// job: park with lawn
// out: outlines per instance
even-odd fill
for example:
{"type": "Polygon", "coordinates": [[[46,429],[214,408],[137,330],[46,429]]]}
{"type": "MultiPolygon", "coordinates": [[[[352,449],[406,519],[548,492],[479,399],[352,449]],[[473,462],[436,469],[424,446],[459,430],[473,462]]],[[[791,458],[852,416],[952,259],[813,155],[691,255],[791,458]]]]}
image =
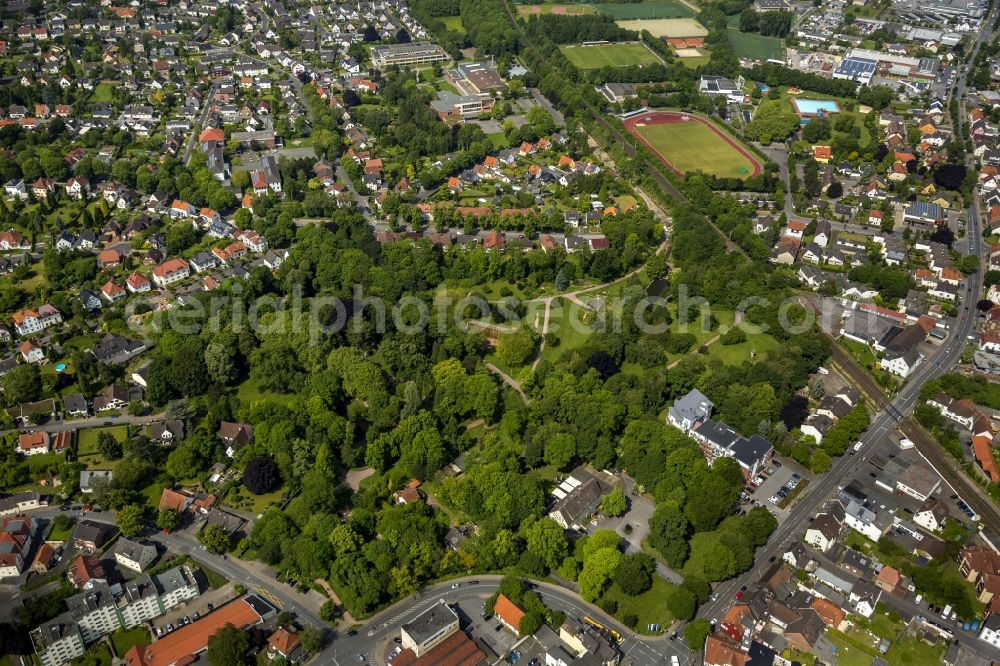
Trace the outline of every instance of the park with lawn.
{"type": "Polygon", "coordinates": [[[651,111],[628,118],[624,123],[627,130],[639,139],[660,158],[662,162],[680,175],[698,171],[715,177],[748,178],[758,175],[762,169],[760,162],[733,137],[707,119],[697,114],[665,111],[651,111]]]}

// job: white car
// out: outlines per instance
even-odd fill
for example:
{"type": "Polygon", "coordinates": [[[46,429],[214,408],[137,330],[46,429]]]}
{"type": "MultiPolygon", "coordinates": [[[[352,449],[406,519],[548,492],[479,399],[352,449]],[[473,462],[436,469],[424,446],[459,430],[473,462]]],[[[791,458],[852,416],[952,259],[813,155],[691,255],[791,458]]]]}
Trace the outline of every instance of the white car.
{"type": "Polygon", "coordinates": [[[860,451],[863,446],[863,442],[859,441],[857,442],[856,442],[853,448],[854,451],[860,451]]]}
{"type": "Polygon", "coordinates": [[[771,496],[768,501],[773,504],[778,505],[780,502],[781,500],[782,499],[776,496],[771,496]]]}

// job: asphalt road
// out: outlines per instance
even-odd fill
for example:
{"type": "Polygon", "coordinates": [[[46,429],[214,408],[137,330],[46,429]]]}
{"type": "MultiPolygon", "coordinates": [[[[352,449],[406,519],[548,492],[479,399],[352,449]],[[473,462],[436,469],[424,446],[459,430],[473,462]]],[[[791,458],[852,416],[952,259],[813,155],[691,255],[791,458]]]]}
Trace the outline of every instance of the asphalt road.
{"type": "MultiPolygon", "coordinates": [[[[954,464],[936,442],[930,441],[925,431],[907,416],[916,404],[921,387],[929,380],[947,372],[959,361],[967,336],[972,332],[976,318],[975,303],[982,289],[983,272],[979,271],[968,277],[958,318],[952,322],[950,335],[937,352],[923,361],[891,400],[884,397],[881,389],[868,374],[837,346],[833,345],[833,358],[874,402],[879,411],[862,437],[862,449],[857,456],[843,456],[836,460],[830,470],[807,488],[804,494],[793,507],[787,520],[780,524],[766,545],[757,552],[754,567],[746,573],[718,586],[718,600],[702,605],[698,616],[718,620],[730,604],[736,591],[758,579],[773,557],[779,557],[790,543],[801,537],[811,517],[815,515],[822,504],[835,494],[838,486],[847,483],[860,466],[860,460],[903,421],[902,431],[917,444],[917,448],[938,470],[964,500],[982,517],[983,523],[995,531],[1000,530],[1000,510],[960,471],[956,473],[954,464]]],[[[967,212],[967,233],[970,239],[970,253],[981,254],[982,248],[978,208],[975,204],[967,212]]],[[[996,9],[984,23],[984,29],[977,40],[976,48],[989,38],[996,9]]],[[[966,83],[963,75],[955,89],[960,96],[964,93],[966,83]]],[[[975,650],[984,644],[974,639],[968,646],[975,650]]]]}
{"type": "Polygon", "coordinates": [[[165,419],[164,413],[152,414],[154,415],[136,416],[129,415],[113,416],[96,416],[83,419],[63,420],[56,420],[45,424],[28,426],[23,428],[0,431],[0,436],[11,432],[34,431],[54,432],[69,431],[75,431],[83,428],[124,425],[146,425],[165,419]]]}
{"type": "Polygon", "coordinates": [[[192,150],[200,133],[205,126],[206,120],[214,101],[214,97],[219,87],[219,83],[213,83],[209,91],[204,100],[202,112],[196,125],[192,127],[182,159],[182,163],[186,166],[189,162],[192,150]]]}
{"type": "MultiPolygon", "coordinates": [[[[399,627],[441,599],[450,604],[457,603],[464,605],[489,598],[497,589],[501,576],[484,575],[458,579],[433,586],[375,615],[352,637],[340,636],[320,657],[329,656],[337,666],[360,662],[357,655],[362,655],[367,663],[371,663],[384,644],[398,634],[399,627]],[[451,588],[454,582],[462,583],[458,589],[451,588]],[[468,585],[471,580],[479,581],[477,585],[468,585]],[[372,635],[367,635],[372,627],[376,629],[372,635]]],[[[651,666],[669,663],[671,655],[676,655],[681,664],[690,664],[692,656],[680,640],[670,641],[665,638],[634,638],[629,631],[595,607],[582,601],[575,592],[547,583],[538,583],[537,593],[546,605],[563,611],[568,618],[581,618],[586,614],[614,628],[626,637],[620,647],[624,656],[623,663],[635,666],[651,666]]],[[[383,663],[380,659],[373,663],[383,663]]]]}
{"type": "MultiPolygon", "coordinates": [[[[969,305],[969,311],[960,310],[960,317],[952,324],[952,333],[936,354],[923,361],[891,401],[883,398],[881,389],[865,371],[858,368],[851,358],[836,345],[832,345],[834,360],[846,370],[854,381],[873,398],[879,411],[874,417],[868,430],[862,437],[862,454],[869,453],[874,443],[885,438],[914,407],[919,396],[920,389],[928,380],[946,372],[958,362],[967,336],[975,324],[976,312],[972,306],[981,289],[982,272],[971,275],[966,283],[964,302],[969,305]]],[[[843,485],[860,463],[856,462],[861,456],[842,456],[833,463],[832,469],[811,484],[793,507],[787,520],[779,525],[769,542],[757,554],[755,567],[743,575],[718,587],[720,598],[703,606],[699,612],[700,616],[718,620],[738,589],[756,579],[767,565],[769,557],[779,557],[789,543],[803,533],[810,517],[814,516],[822,504],[836,492],[838,485],[843,485]]],[[[972,214],[967,222],[968,233],[974,237],[979,235],[978,215],[972,214]]],[[[975,508],[982,502],[972,503],[979,494],[978,489],[974,487],[962,497],[975,508]]],[[[972,484],[959,474],[959,478],[949,478],[951,482],[972,484]]],[[[1000,511],[997,512],[998,521],[992,526],[1000,530],[1000,511]]],[[[933,443],[932,449],[940,454],[940,447],[933,443]]],[[[919,447],[922,453],[928,447],[919,447]]]]}
{"type": "MultiPolygon", "coordinates": [[[[384,663],[373,660],[377,647],[397,635],[399,626],[442,598],[449,603],[484,599],[496,592],[501,576],[481,575],[434,585],[374,615],[359,626],[355,636],[337,635],[317,657],[316,663],[356,663],[358,654],[365,655],[367,663],[384,663]],[[451,587],[455,582],[466,583],[456,590],[451,587]],[[469,580],[479,580],[479,585],[467,585],[469,580]],[[367,634],[374,627],[372,635],[367,634]]],[[[274,579],[274,570],[255,562],[247,562],[231,556],[224,559],[203,550],[194,538],[185,532],[170,534],[153,530],[142,535],[173,553],[187,555],[196,563],[205,565],[231,581],[263,595],[286,611],[296,613],[305,621],[321,629],[329,626],[318,616],[319,606],[311,599],[274,579]]],[[[676,655],[682,665],[691,663],[691,654],[681,640],[670,641],[665,637],[633,637],[632,632],[594,606],[582,601],[574,591],[546,583],[538,583],[538,593],[546,605],[564,611],[568,617],[577,618],[589,615],[614,628],[626,637],[621,646],[627,666],[652,666],[669,662],[671,655],[676,655]]],[[[87,520],[114,525],[115,518],[113,510],[86,514],[87,520]]],[[[30,512],[35,516],[48,519],[60,514],[58,505],[30,512]]]]}

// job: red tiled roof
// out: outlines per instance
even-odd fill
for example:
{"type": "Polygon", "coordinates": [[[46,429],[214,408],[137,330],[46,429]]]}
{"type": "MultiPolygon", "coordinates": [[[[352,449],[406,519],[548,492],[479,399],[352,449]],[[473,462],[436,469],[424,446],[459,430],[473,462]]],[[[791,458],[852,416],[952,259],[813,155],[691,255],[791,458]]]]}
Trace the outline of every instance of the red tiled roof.
{"type": "Polygon", "coordinates": [[[163,277],[187,268],[187,263],[182,259],[178,258],[174,258],[164,262],[153,269],[152,273],[159,277],[163,277]]]}
{"type": "Polygon", "coordinates": [[[163,489],[158,507],[159,509],[170,508],[182,513],[189,502],[190,498],[182,493],[169,489],[163,489]]]}
{"type": "Polygon", "coordinates": [[[817,613],[827,626],[837,628],[844,619],[846,614],[840,607],[828,600],[823,598],[815,598],[812,603],[811,606],[817,613]]]}
{"type": "Polygon", "coordinates": [[[297,633],[289,632],[285,627],[281,627],[268,638],[268,644],[283,655],[288,656],[300,643],[300,639],[297,633]]]}
{"type": "Polygon", "coordinates": [[[126,666],[178,666],[182,664],[191,664],[193,656],[206,649],[209,637],[227,624],[242,629],[258,622],[260,617],[245,599],[238,599],[219,608],[198,620],[178,629],[149,645],[136,645],[126,654],[124,659],[126,666]]]}
{"type": "Polygon", "coordinates": [[[494,612],[497,617],[509,626],[519,631],[520,623],[526,613],[521,609],[502,593],[498,595],[494,608],[494,612]]]}
{"type": "Polygon", "coordinates": [[[977,461],[990,478],[993,483],[1000,483],[1000,471],[993,456],[989,437],[978,435],[972,438],[972,444],[975,456],[977,461]]]}

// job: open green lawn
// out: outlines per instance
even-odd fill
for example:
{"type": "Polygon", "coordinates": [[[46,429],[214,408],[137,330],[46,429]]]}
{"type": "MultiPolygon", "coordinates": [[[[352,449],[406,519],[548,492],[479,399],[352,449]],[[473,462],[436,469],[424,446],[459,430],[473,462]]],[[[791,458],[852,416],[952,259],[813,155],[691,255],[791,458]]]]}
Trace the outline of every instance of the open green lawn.
{"type": "Polygon", "coordinates": [[[113,84],[105,81],[98,84],[95,88],[91,96],[89,102],[107,103],[112,101],[112,96],[114,88],[113,84]]]}
{"type": "Polygon", "coordinates": [[[495,150],[501,150],[505,149],[510,146],[506,136],[502,131],[497,133],[487,135],[495,150]]]}
{"type": "Polygon", "coordinates": [[[84,458],[101,457],[97,447],[99,432],[106,431],[110,433],[122,444],[126,441],[128,433],[128,427],[123,425],[104,428],[90,428],[82,430],[77,433],[77,454],[81,462],[89,462],[84,458]]]}
{"type": "Polygon", "coordinates": [[[939,641],[937,645],[933,647],[914,637],[907,636],[900,639],[890,650],[888,654],[888,662],[890,666],[932,666],[942,663],[942,658],[948,646],[947,641],[939,641]]]}
{"type": "Polygon", "coordinates": [[[709,356],[718,358],[728,365],[739,365],[744,361],[762,358],[765,353],[778,349],[781,345],[775,338],[764,333],[748,334],[746,342],[733,345],[723,345],[720,340],[709,347],[709,356]]]}
{"type": "Polygon", "coordinates": [[[626,3],[603,3],[593,6],[600,12],[610,15],[616,19],[625,19],[689,18],[695,16],[695,12],[689,7],[679,2],[669,2],[658,1],[654,2],[626,3]]]}
{"type": "Polygon", "coordinates": [[[67,541],[74,527],[71,525],[64,529],[59,529],[53,528],[46,537],[47,541],[67,541]]]}
{"type": "Polygon", "coordinates": [[[169,484],[162,482],[154,482],[142,489],[140,493],[146,500],[146,504],[156,508],[158,505],[164,489],[169,484]]]}
{"type": "Polygon", "coordinates": [[[752,33],[743,33],[733,29],[726,31],[732,49],[737,57],[760,60],[775,59],[781,59],[783,53],[781,40],[774,37],[767,37],[752,33]]]}
{"type": "Polygon", "coordinates": [[[204,565],[199,565],[199,568],[205,576],[210,588],[214,590],[224,586],[230,581],[214,570],[204,565]]]}
{"type": "Polygon", "coordinates": [[[629,596],[620,589],[617,584],[613,584],[601,597],[605,600],[614,600],[618,606],[615,616],[620,619],[628,615],[635,615],[638,619],[635,630],[639,633],[647,633],[646,628],[648,624],[658,624],[664,627],[668,627],[674,619],[666,606],[667,599],[677,588],[655,574],[651,588],[638,596],[629,596]]]}
{"type": "Polygon", "coordinates": [[[698,171],[720,177],[746,178],[754,172],[756,166],[746,155],[741,153],[712,127],[704,122],[692,120],[685,122],[668,122],[648,125],[637,123],[633,129],[677,170],[683,173],[698,171]]]}
{"type": "Polygon", "coordinates": [[[561,46],[560,49],[573,65],[580,69],[593,69],[607,66],[618,67],[633,65],[640,65],[655,64],[660,62],[660,58],[642,43],[612,43],[589,46],[561,46]]]}
{"type": "Polygon", "coordinates": [[[108,647],[105,643],[95,643],[82,656],[75,659],[71,662],[74,666],[111,666],[112,662],[112,656],[108,647]]]}
{"type": "Polygon", "coordinates": [[[119,631],[111,634],[110,638],[114,647],[115,654],[121,659],[134,645],[141,644],[145,644],[150,642],[150,634],[148,629],[143,626],[139,626],[127,631],[119,631]]]}
{"type": "Polygon", "coordinates": [[[26,462],[30,473],[33,480],[37,481],[39,476],[52,465],[61,465],[65,458],[64,453],[60,452],[50,452],[52,453],[41,454],[27,457],[26,462]]]}
{"type": "Polygon", "coordinates": [[[257,515],[264,513],[271,506],[280,506],[282,502],[282,496],[287,490],[283,487],[279,487],[278,489],[262,495],[255,495],[244,489],[239,489],[239,495],[234,491],[227,495],[226,502],[237,508],[245,510],[257,515]]]}
{"type": "Polygon", "coordinates": [[[447,29],[453,32],[464,34],[465,30],[460,16],[445,16],[440,18],[440,19],[447,29]]]}
{"type": "Polygon", "coordinates": [[[522,16],[528,16],[542,14],[586,15],[594,13],[594,6],[583,4],[562,4],[554,3],[550,4],[516,5],[518,14],[522,16]]]}
{"type": "Polygon", "coordinates": [[[237,388],[237,395],[242,406],[249,408],[252,403],[258,401],[270,401],[285,404],[292,404],[296,399],[294,395],[287,395],[260,391],[254,382],[248,379],[237,388]]]}
{"type": "Polygon", "coordinates": [[[859,342],[842,337],[838,341],[840,345],[844,348],[860,363],[868,368],[873,367],[877,362],[875,355],[870,347],[859,342]]]}
{"type": "Polygon", "coordinates": [[[689,351],[682,354],[667,354],[668,360],[672,362],[696,350],[702,345],[718,335],[723,326],[729,327],[733,322],[735,317],[732,311],[719,309],[713,310],[712,314],[719,323],[716,327],[709,330],[704,324],[703,320],[699,317],[683,324],[678,317],[676,304],[672,303],[667,306],[673,321],[667,326],[671,334],[678,334],[689,333],[695,336],[696,341],[689,351]]]}
{"type": "MultiPolygon", "coordinates": [[[[553,308],[550,314],[549,332],[557,336],[559,343],[555,345],[547,345],[543,353],[543,358],[553,361],[561,356],[566,352],[583,346],[593,333],[590,327],[594,319],[594,315],[588,313],[578,305],[564,299],[553,302],[553,308]]],[[[536,329],[541,331],[541,321],[536,329]]]]}
{"type": "Polygon", "coordinates": [[[686,67],[693,69],[709,63],[710,59],[710,55],[703,55],[699,56],[679,58],[680,62],[686,67]]]}
{"type": "Polygon", "coordinates": [[[440,91],[447,91],[457,95],[460,93],[455,86],[449,82],[443,79],[441,79],[434,82],[435,88],[440,91]]]}

